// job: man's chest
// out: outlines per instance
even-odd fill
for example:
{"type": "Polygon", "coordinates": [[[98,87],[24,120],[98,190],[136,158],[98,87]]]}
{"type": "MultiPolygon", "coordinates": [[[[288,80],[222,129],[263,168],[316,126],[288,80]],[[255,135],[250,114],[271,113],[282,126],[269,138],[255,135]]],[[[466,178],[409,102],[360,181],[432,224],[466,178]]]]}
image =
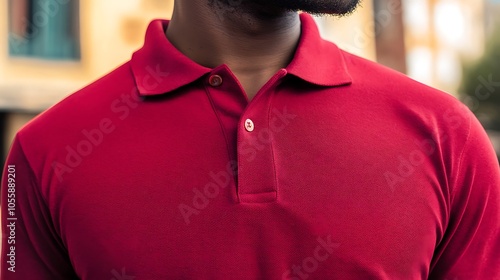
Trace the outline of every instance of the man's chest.
{"type": "Polygon", "coordinates": [[[433,169],[421,139],[398,139],[386,142],[389,131],[371,127],[369,120],[348,120],[325,111],[315,113],[314,119],[293,107],[278,107],[270,111],[266,118],[245,116],[228,126],[221,125],[220,118],[192,118],[187,126],[171,122],[143,128],[141,134],[126,138],[118,130],[102,143],[100,156],[90,157],[65,181],[64,188],[60,188],[53,215],[60,223],[60,230],[77,273],[88,279],[125,268],[128,274],[144,280],[153,277],[193,279],[205,278],[270,279],[303,279],[307,275],[323,278],[327,275],[350,275],[349,271],[358,271],[352,277],[384,277],[384,272],[397,278],[427,272],[421,268],[429,265],[443,222],[440,179],[433,169]]]}

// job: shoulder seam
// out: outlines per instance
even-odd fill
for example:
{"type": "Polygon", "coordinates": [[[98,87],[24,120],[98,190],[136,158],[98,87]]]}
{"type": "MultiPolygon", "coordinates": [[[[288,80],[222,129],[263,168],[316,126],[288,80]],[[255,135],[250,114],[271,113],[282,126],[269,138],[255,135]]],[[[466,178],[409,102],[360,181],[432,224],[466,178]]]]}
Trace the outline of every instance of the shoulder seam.
{"type": "Polygon", "coordinates": [[[30,172],[32,177],[34,178],[36,186],[35,187],[36,190],[42,198],[46,208],[49,209],[46,197],[43,194],[40,189],[40,180],[41,179],[37,178],[36,173],[35,173],[31,163],[26,154],[22,143],[21,138],[20,132],[19,131],[16,135],[16,136],[14,141],[18,141],[21,153],[29,168],[29,172],[30,172]]]}
{"type": "Polygon", "coordinates": [[[456,185],[458,181],[458,177],[459,177],[463,162],[465,151],[470,143],[470,139],[472,128],[472,117],[471,112],[469,112],[468,123],[468,130],[465,142],[464,143],[463,148],[461,152],[458,160],[458,164],[456,172],[452,172],[454,173],[453,180],[453,189],[451,195],[451,202],[453,205],[453,202],[456,191],[457,186],[456,185]]]}

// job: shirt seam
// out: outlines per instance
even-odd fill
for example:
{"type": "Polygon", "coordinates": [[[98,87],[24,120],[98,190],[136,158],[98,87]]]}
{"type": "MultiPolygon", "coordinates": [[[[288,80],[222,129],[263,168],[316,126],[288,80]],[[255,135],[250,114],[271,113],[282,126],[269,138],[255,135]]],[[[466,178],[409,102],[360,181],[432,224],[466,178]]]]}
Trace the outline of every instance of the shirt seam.
{"type": "Polygon", "coordinates": [[[215,104],[207,87],[204,84],[202,85],[205,91],[207,97],[211,105],[213,111],[219,123],[224,139],[226,146],[226,148],[229,162],[230,161],[232,161],[231,153],[229,145],[228,137],[227,136],[227,132],[226,132],[221,119],[215,107],[215,104]]]}
{"type": "Polygon", "coordinates": [[[468,130],[466,139],[464,143],[463,148],[461,152],[459,157],[457,169],[455,173],[455,176],[453,176],[454,180],[452,185],[453,189],[451,193],[451,203],[450,208],[452,207],[455,197],[456,190],[458,182],[458,180],[464,159],[465,151],[470,143],[470,139],[472,127],[472,116],[469,115],[468,122],[468,130]]]}
{"type": "MultiPolygon", "coordinates": [[[[275,140],[273,135],[271,138],[270,146],[272,158],[273,170],[275,188],[276,196],[276,200],[277,202],[279,196],[278,193],[278,185],[277,174],[275,157],[274,144],[275,140]]],[[[275,94],[271,94],[270,99],[268,111],[268,127],[270,127],[271,123],[271,112],[273,107],[275,94]]],[[[275,93],[277,88],[278,87],[275,87],[275,93]]]]}
{"type": "Polygon", "coordinates": [[[32,166],[32,164],[28,158],[23,147],[22,140],[21,141],[21,136],[18,132],[17,136],[17,140],[19,143],[19,147],[22,155],[29,168],[30,175],[35,179],[36,186],[35,188],[36,190],[42,198],[45,205],[50,211],[46,197],[43,194],[40,189],[39,190],[41,184],[39,179],[36,175],[32,166]]]}

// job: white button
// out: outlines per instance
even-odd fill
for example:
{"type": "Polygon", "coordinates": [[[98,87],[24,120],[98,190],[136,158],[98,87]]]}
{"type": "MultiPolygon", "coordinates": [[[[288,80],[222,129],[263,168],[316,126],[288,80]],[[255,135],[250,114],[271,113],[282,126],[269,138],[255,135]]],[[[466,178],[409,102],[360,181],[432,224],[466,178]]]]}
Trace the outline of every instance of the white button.
{"type": "Polygon", "coordinates": [[[254,131],[255,127],[253,121],[251,119],[247,119],[245,122],[245,129],[249,132],[250,132],[254,131]]]}

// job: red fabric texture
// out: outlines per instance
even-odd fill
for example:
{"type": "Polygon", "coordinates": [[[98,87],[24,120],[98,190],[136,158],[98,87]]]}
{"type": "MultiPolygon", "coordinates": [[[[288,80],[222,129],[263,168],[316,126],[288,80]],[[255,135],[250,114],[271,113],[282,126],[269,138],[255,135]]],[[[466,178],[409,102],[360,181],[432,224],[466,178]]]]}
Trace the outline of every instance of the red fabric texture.
{"type": "Polygon", "coordinates": [[[300,44],[291,65],[277,72],[250,103],[231,70],[225,64],[211,70],[196,64],[173,47],[163,33],[169,21],[155,20],[149,26],[144,47],[133,55],[132,59],[109,74],[67,98],[33,120],[18,133],[7,161],[2,181],[2,214],[3,230],[2,279],[86,279],[460,279],[500,279],[500,184],[499,167],[487,135],[469,110],[453,97],[418,83],[389,69],[342,51],[333,44],[321,39],[312,17],[302,13],[302,34],[300,44]],[[9,186],[9,165],[15,165],[15,192],[9,186]],[[10,222],[15,222],[15,244],[8,244],[11,233],[10,222]],[[15,272],[9,271],[12,245],[15,253],[15,272]],[[220,75],[222,83],[213,87],[209,82],[213,75],[220,75]],[[15,193],[14,214],[9,207],[9,193],[15,193]],[[245,129],[247,118],[254,123],[253,132],[245,129]]]}

